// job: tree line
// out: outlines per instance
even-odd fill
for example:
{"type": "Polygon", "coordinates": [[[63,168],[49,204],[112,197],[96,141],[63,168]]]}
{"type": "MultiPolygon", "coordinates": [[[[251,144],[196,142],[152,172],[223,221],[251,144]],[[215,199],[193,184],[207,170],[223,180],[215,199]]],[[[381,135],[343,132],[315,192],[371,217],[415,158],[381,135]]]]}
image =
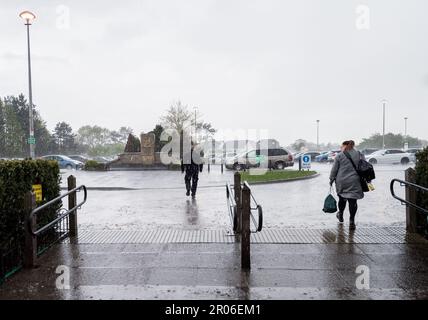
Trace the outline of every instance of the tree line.
{"type": "MultiPolygon", "coordinates": [[[[95,125],[82,126],[76,132],[66,121],[58,122],[52,132],[48,129],[46,123],[41,117],[36,105],[33,109],[36,146],[36,157],[51,154],[62,154],[66,155],[79,154],[85,154],[91,156],[111,156],[123,153],[129,136],[134,133],[132,129],[124,126],[115,131],[95,125]]],[[[0,158],[28,158],[29,150],[28,140],[29,134],[29,104],[24,94],[17,96],[8,96],[0,99],[0,158]]],[[[160,117],[159,122],[152,131],[156,138],[156,151],[160,151],[166,142],[159,141],[164,128],[180,131],[187,130],[194,128],[201,139],[213,136],[216,131],[211,124],[201,120],[201,114],[191,112],[187,106],[178,101],[171,104],[164,116],[160,117]]]]}
{"type": "MultiPolygon", "coordinates": [[[[91,156],[110,155],[122,153],[129,134],[132,133],[132,129],[127,127],[122,127],[118,130],[111,130],[97,126],[84,126],[74,132],[70,124],[63,121],[56,124],[55,128],[52,132],[47,128],[46,123],[41,117],[36,107],[34,107],[34,125],[36,144],[36,155],[37,157],[49,154],[87,154],[91,156]]],[[[29,106],[25,96],[21,94],[18,96],[8,96],[0,99],[0,158],[23,158],[28,157],[29,151],[28,139],[29,135],[29,106]]]]}

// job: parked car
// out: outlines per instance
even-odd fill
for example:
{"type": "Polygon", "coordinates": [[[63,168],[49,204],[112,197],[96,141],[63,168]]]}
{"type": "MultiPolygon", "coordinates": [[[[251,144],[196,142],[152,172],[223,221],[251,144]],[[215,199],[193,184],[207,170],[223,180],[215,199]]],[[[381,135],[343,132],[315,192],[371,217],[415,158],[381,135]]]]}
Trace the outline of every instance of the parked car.
{"type": "Polygon", "coordinates": [[[328,158],[329,151],[324,151],[326,152],[323,152],[319,155],[315,157],[315,162],[327,162],[328,158]]]}
{"type": "Polygon", "coordinates": [[[108,158],[103,156],[97,156],[92,159],[93,160],[97,162],[103,164],[105,164],[112,161],[108,158]]]}
{"type": "Polygon", "coordinates": [[[415,154],[418,152],[423,150],[423,148],[422,147],[419,147],[415,148],[410,148],[406,150],[405,151],[405,152],[415,154]]]}
{"type": "Polygon", "coordinates": [[[69,155],[68,157],[74,160],[79,161],[83,163],[85,163],[90,160],[91,160],[91,159],[85,156],[79,155],[69,155]]]}
{"type": "Polygon", "coordinates": [[[74,169],[76,170],[81,169],[84,167],[84,163],[72,159],[66,156],[62,155],[49,155],[41,157],[41,159],[48,160],[53,160],[58,162],[60,169],[70,169],[68,170],[74,169]]]}
{"type": "Polygon", "coordinates": [[[262,163],[267,162],[268,168],[271,168],[281,170],[287,167],[294,166],[294,159],[292,154],[283,148],[273,148],[275,149],[261,150],[253,150],[246,152],[240,154],[232,158],[227,159],[225,168],[238,171],[249,168],[254,167],[259,167],[262,163]]]}
{"type": "Polygon", "coordinates": [[[328,155],[327,162],[333,162],[335,159],[336,155],[340,153],[342,151],[340,150],[332,150],[334,151],[329,151],[328,155]]]}
{"type": "Polygon", "coordinates": [[[309,155],[311,157],[311,161],[315,161],[315,158],[320,155],[320,152],[312,151],[307,151],[309,152],[304,152],[300,153],[297,157],[295,155],[294,160],[297,162],[299,162],[302,156],[305,155],[309,155]]]}
{"type": "Polygon", "coordinates": [[[401,164],[405,165],[409,163],[412,159],[413,155],[402,150],[396,149],[386,149],[382,150],[379,150],[373,153],[366,157],[366,159],[369,163],[374,164],[401,164]]]}
{"type": "Polygon", "coordinates": [[[417,148],[410,148],[406,150],[405,151],[405,152],[410,154],[411,156],[410,160],[413,162],[416,162],[416,153],[423,150],[424,149],[419,147],[417,148]]]}
{"type": "Polygon", "coordinates": [[[360,152],[365,156],[367,156],[379,150],[380,149],[372,148],[364,148],[366,149],[362,149],[360,152]]]}

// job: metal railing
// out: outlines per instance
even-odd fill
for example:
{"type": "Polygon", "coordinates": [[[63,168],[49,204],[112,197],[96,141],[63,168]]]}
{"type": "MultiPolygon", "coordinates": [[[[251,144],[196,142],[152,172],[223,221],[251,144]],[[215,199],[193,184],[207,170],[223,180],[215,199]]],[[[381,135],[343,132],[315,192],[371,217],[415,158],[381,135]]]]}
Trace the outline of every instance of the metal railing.
{"type": "Polygon", "coordinates": [[[31,211],[29,218],[29,220],[36,219],[38,213],[52,206],[57,203],[62,201],[63,198],[67,197],[72,194],[83,191],[84,193],[84,199],[80,203],[75,205],[71,208],[67,209],[61,207],[60,213],[57,218],[40,228],[35,230],[31,227],[30,229],[33,235],[38,236],[43,233],[53,228],[59,223],[66,218],[71,214],[75,212],[79,209],[86,203],[87,199],[87,190],[86,186],[82,185],[77,187],[58,197],[31,211]]]}
{"type": "MultiPolygon", "coordinates": [[[[226,185],[226,191],[227,203],[228,211],[233,232],[240,232],[239,227],[238,208],[235,199],[233,191],[231,186],[228,182],[226,185]]],[[[249,231],[253,233],[261,232],[263,227],[263,212],[262,205],[258,204],[252,192],[250,192],[252,202],[255,206],[250,206],[250,217],[254,227],[255,228],[249,231]],[[258,212],[257,213],[257,220],[254,215],[254,211],[258,212]]],[[[251,190],[249,184],[245,181],[243,185],[247,186],[251,190]]]]}
{"type": "Polygon", "coordinates": [[[251,190],[250,186],[247,182],[241,183],[241,177],[239,172],[236,172],[234,176],[234,181],[233,190],[229,183],[226,184],[226,192],[228,212],[230,217],[232,228],[235,234],[240,236],[240,240],[241,244],[241,269],[251,270],[250,238],[251,233],[261,232],[263,224],[263,211],[261,205],[258,204],[251,190]],[[254,224],[255,229],[251,230],[251,222],[254,224]],[[253,211],[257,211],[258,217],[254,216],[253,211]]]}
{"type": "Polygon", "coordinates": [[[428,210],[427,208],[423,208],[416,203],[411,201],[407,199],[404,199],[396,195],[395,191],[394,186],[395,183],[399,183],[401,187],[405,186],[406,187],[414,190],[418,192],[428,192],[428,188],[423,187],[414,183],[408,181],[404,181],[399,179],[393,179],[390,184],[390,189],[392,197],[400,201],[402,203],[401,204],[410,206],[413,208],[426,215],[428,215],[428,210]]]}
{"type": "Polygon", "coordinates": [[[228,184],[227,182],[226,187],[227,205],[230,219],[233,231],[236,232],[238,231],[238,218],[237,207],[236,203],[231,187],[229,183],[228,184]]]}
{"type": "Polygon", "coordinates": [[[244,184],[250,191],[251,200],[255,205],[255,207],[251,206],[250,209],[251,209],[250,214],[251,219],[255,228],[254,230],[251,230],[252,233],[261,232],[263,227],[263,211],[262,206],[258,204],[255,198],[250,186],[246,180],[244,184]],[[256,222],[256,219],[253,213],[255,211],[257,211],[258,218],[256,222]]]}
{"type": "Polygon", "coordinates": [[[81,208],[87,201],[87,188],[83,185],[76,187],[76,179],[73,175],[68,178],[68,192],[61,195],[38,207],[35,204],[35,196],[31,192],[27,194],[25,199],[28,215],[26,219],[25,228],[24,267],[33,267],[38,257],[56,243],[68,237],[77,237],[77,210],[81,208]],[[47,222],[43,221],[39,227],[38,217],[42,212],[50,209],[55,211],[55,216],[52,220],[47,222]],[[62,207],[62,200],[68,196],[68,209],[62,207]],[[77,194],[83,191],[83,199],[77,204],[77,194]]]}

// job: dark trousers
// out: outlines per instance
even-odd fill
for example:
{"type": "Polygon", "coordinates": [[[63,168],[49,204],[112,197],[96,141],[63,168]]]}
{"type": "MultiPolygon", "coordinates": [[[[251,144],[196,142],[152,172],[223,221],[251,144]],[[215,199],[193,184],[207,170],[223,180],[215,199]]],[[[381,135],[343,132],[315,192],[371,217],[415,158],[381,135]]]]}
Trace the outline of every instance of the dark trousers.
{"type": "Polygon", "coordinates": [[[199,171],[199,167],[197,166],[190,166],[190,165],[186,167],[185,179],[186,189],[188,192],[191,191],[192,195],[195,195],[197,190],[199,171]]]}
{"type": "Polygon", "coordinates": [[[355,199],[347,199],[340,196],[339,197],[339,202],[338,207],[339,205],[339,210],[342,214],[344,212],[346,205],[347,201],[349,203],[350,219],[353,220],[354,220],[358,209],[357,200],[355,199]]]}

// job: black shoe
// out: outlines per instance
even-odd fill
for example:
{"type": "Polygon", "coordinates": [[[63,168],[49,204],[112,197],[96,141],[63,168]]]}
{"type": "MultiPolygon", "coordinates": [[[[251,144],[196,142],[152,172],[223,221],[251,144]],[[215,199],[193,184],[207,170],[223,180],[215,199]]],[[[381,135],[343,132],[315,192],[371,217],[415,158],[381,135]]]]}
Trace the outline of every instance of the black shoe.
{"type": "Polygon", "coordinates": [[[186,196],[190,196],[190,191],[187,191],[186,194],[186,196]]]}
{"type": "Polygon", "coordinates": [[[343,223],[344,221],[343,216],[343,212],[338,211],[336,216],[339,221],[339,223],[343,223]]]}
{"type": "Polygon", "coordinates": [[[355,230],[356,229],[356,225],[354,221],[352,220],[350,220],[349,229],[351,230],[355,230]]]}
{"type": "Polygon", "coordinates": [[[192,198],[195,199],[196,198],[196,194],[192,193],[192,198]]]}

